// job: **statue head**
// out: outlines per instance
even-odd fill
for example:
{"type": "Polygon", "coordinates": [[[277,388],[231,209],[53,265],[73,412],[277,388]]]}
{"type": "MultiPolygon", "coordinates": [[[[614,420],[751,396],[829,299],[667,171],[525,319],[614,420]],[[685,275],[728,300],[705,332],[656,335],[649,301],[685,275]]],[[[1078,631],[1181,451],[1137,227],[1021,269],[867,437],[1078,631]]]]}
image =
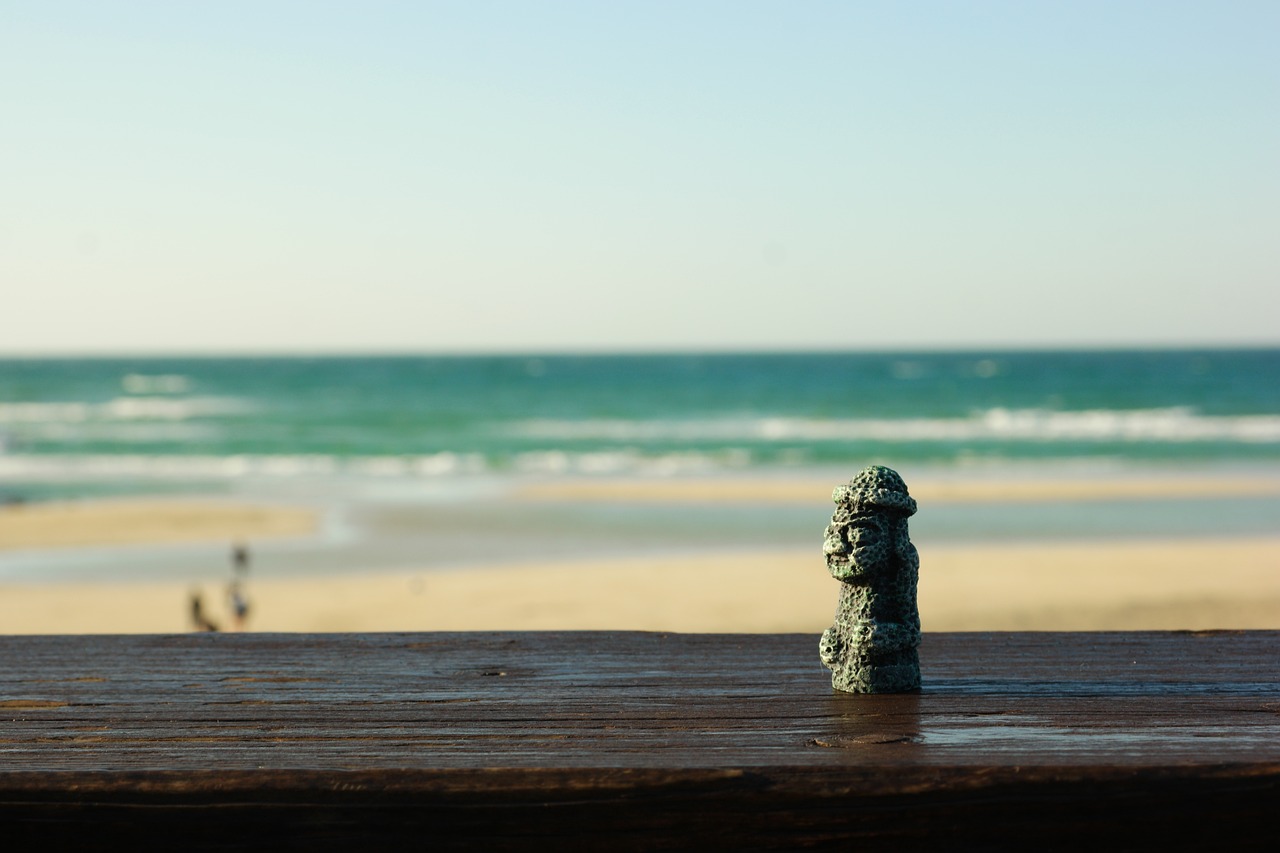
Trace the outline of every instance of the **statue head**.
{"type": "Polygon", "coordinates": [[[837,506],[824,548],[833,575],[846,577],[851,568],[863,572],[873,572],[887,567],[895,557],[906,557],[910,544],[904,520],[916,512],[916,502],[911,498],[901,477],[894,470],[881,466],[872,466],[863,470],[847,484],[837,486],[832,496],[837,506]]]}

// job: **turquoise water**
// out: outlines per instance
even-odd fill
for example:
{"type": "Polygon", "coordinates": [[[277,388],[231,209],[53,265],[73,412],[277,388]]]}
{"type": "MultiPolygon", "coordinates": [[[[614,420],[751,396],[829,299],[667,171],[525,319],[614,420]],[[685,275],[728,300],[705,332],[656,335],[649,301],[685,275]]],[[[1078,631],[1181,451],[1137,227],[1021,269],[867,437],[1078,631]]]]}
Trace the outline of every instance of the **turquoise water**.
{"type": "MultiPolygon", "coordinates": [[[[741,549],[817,549],[830,511],[821,487],[811,503],[704,504],[521,500],[513,487],[525,481],[564,477],[785,477],[800,471],[807,481],[837,483],[873,461],[893,465],[912,483],[983,476],[1025,479],[1217,471],[1280,477],[1280,350],[1174,352],[1028,352],[682,356],[0,360],[0,501],[130,494],[217,494],[315,506],[323,521],[316,538],[254,542],[255,574],[300,574],[741,549]]],[[[1274,534],[1280,527],[1280,498],[1271,495],[1013,503],[928,505],[912,521],[913,539],[923,551],[939,542],[1274,534]]],[[[224,573],[229,542],[0,554],[0,579],[203,578],[224,573]]]]}
{"type": "Polygon", "coordinates": [[[947,466],[959,462],[1103,459],[1147,463],[1275,462],[1280,454],[1280,349],[1173,351],[469,357],[38,359],[0,360],[0,491],[18,497],[171,490],[250,477],[272,479],[343,475],[421,482],[497,474],[660,475],[863,465],[869,461],[947,466]]]}

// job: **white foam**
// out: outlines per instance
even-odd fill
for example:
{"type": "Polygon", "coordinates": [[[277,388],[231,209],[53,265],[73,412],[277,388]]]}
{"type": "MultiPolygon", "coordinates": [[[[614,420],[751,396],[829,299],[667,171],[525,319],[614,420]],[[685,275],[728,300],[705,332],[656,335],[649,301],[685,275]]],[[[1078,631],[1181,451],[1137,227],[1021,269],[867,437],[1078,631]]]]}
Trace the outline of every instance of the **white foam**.
{"type": "MultiPolygon", "coordinates": [[[[337,476],[376,480],[428,480],[484,474],[492,470],[487,460],[480,454],[441,453],[417,456],[370,456],[345,459],[328,455],[256,455],[36,454],[0,454],[0,479],[28,482],[60,482],[138,480],[185,482],[230,481],[249,479],[290,480],[337,476]]],[[[635,449],[570,453],[558,451],[521,453],[509,462],[516,473],[542,475],[570,474],[595,475],[638,474],[668,476],[744,467],[752,462],[749,452],[739,449],[710,452],[687,452],[647,455],[635,449]]]]}
{"type": "Polygon", "coordinates": [[[481,454],[457,454],[449,452],[442,452],[437,454],[416,457],[411,464],[412,473],[425,477],[445,476],[460,473],[481,473],[487,469],[484,458],[481,454]]]}
{"type": "Polygon", "coordinates": [[[48,423],[25,425],[20,429],[21,440],[69,443],[92,441],[122,444],[214,442],[223,435],[221,430],[207,423],[167,422],[144,422],[108,422],[48,423]]]}
{"type": "Polygon", "coordinates": [[[597,475],[640,474],[650,476],[674,476],[745,467],[752,462],[750,453],[745,449],[737,448],[707,452],[686,451],[651,455],[634,448],[625,448],[620,450],[571,453],[560,451],[537,451],[518,454],[514,457],[513,466],[518,473],[540,475],[597,475]]]}
{"type": "Polygon", "coordinates": [[[464,473],[482,473],[488,468],[483,457],[477,454],[442,454],[403,457],[379,456],[344,459],[324,454],[300,455],[235,455],[53,454],[0,454],[0,478],[22,481],[49,481],[53,482],[111,480],[226,481],[247,478],[288,479],[342,475],[372,478],[432,478],[464,473]]]}
{"type": "Polygon", "coordinates": [[[243,413],[251,408],[245,400],[228,397],[189,397],[183,398],[119,397],[97,407],[96,414],[104,419],[119,420],[178,420],[243,413]]]}
{"type": "Polygon", "coordinates": [[[59,422],[74,423],[87,420],[94,408],[89,404],[74,402],[0,402],[0,423],[6,424],[59,422]]]}
{"type": "Polygon", "coordinates": [[[744,416],[693,420],[652,420],[595,419],[578,421],[532,420],[515,425],[512,430],[519,437],[551,441],[595,440],[622,443],[669,442],[750,442],[768,443],[846,441],[918,442],[997,441],[1053,442],[1058,441],[1108,442],[1203,442],[1280,443],[1280,415],[1206,416],[1185,407],[1142,410],[1095,410],[1069,411],[994,408],[961,418],[877,418],[831,419],[744,416]]]}
{"type": "Polygon", "coordinates": [[[166,480],[229,480],[248,476],[289,477],[310,474],[326,474],[338,470],[333,458],[325,456],[270,456],[159,455],[125,454],[77,455],[71,454],[14,454],[0,456],[0,477],[29,481],[116,480],[121,479],[166,480]]]}
{"type": "MultiPolygon", "coordinates": [[[[478,452],[342,457],[326,454],[35,454],[0,450],[0,478],[18,481],[162,480],[174,481],[229,481],[246,478],[292,479],[337,476],[410,481],[479,474],[510,466],[516,473],[604,475],[633,473],[666,476],[748,467],[757,459],[751,448],[771,448],[789,464],[804,464],[812,447],[826,442],[947,443],[1000,446],[1011,443],[1207,443],[1272,444],[1280,442],[1280,415],[1204,416],[1186,408],[1119,411],[1101,410],[1067,412],[1047,410],[995,408],[962,418],[830,419],[739,417],[684,421],[656,420],[529,421],[517,426],[520,437],[544,440],[552,449],[522,452],[490,460],[478,452]],[[565,448],[565,443],[582,440],[606,442],[613,446],[588,450],[565,448]],[[645,444],[661,442],[694,445],[662,453],[645,444]]],[[[162,420],[25,423],[13,435],[40,434],[51,440],[94,438],[127,442],[195,440],[217,426],[162,420]]]]}
{"type": "Polygon", "coordinates": [[[122,389],[129,394],[177,394],[184,393],[188,390],[190,382],[188,377],[176,374],[162,374],[152,375],[132,373],[125,375],[121,381],[122,389]]]}
{"type": "Polygon", "coordinates": [[[179,398],[122,396],[103,403],[65,402],[16,402],[0,403],[0,424],[79,423],[94,421],[165,420],[173,421],[241,414],[252,410],[247,401],[238,398],[208,396],[179,398]]]}

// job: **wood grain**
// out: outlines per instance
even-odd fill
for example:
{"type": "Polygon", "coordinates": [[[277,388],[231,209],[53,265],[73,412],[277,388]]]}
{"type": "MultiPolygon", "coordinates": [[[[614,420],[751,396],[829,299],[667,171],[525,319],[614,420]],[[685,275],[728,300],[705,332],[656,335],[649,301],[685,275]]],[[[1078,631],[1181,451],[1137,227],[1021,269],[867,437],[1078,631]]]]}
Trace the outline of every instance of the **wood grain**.
{"type": "Polygon", "coordinates": [[[1194,839],[1268,848],[1280,824],[1280,632],[929,634],[920,652],[926,687],[917,695],[857,696],[832,693],[812,635],[569,633],[0,637],[0,821],[5,838],[196,849],[301,846],[314,850],[361,845],[517,848],[555,843],[585,848],[798,847],[848,842],[902,849],[939,843],[1073,845],[1100,840],[1136,847],[1194,839]]]}

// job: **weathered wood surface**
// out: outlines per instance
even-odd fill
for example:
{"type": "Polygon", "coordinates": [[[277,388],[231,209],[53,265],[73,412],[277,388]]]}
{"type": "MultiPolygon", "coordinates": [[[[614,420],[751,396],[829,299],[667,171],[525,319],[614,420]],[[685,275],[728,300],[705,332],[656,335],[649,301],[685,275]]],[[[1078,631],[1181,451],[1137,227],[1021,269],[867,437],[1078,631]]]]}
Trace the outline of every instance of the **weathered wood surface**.
{"type": "Polygon", "coordinates": [[[1191,840],[1270,849],[1280,828],[1280,632],[929,634],[921,649],[924,691],[895,697],[834,694],[810,635],[685,635],[575,632],[506,634],[218,635],[0,638],[0,838],[197,849],[366,845],[513,848],[554,843],[572,848],[795,847],[846,843],[898,849],[954,843],[1059,847],[1094,841],[1135,849],[1191,840]]]}

